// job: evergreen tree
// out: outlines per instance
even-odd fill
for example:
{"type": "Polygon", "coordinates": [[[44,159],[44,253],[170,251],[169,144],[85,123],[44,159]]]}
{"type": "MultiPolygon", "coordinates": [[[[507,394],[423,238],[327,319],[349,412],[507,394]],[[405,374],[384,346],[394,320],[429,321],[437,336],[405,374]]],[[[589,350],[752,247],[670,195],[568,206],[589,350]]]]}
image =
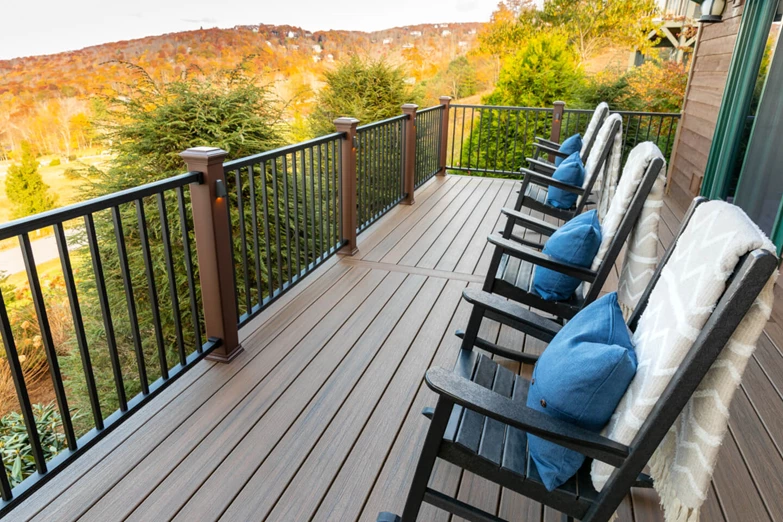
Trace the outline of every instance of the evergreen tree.
{"type": "Polygon", "coordinates": [[[375,61],[365,61],[354,55],[349,60],[340,64],[332,71],[325,73],[325,85],[319,93],[315,109],[310,119],[310,124],[313,135],[318,136],[334,132],[334,120],[340,117],[353,117],[359,119],[361,125],[395,116],[401,114],[401,105],[408,103],[417,103],[418,94],[406,84],[404,70],[400,67],[394,66],[382,59],[375,61]]]}
{"type": "Polygon", "coordinates": [[[5,191],[12,208],[11,215],[12,219],[16,219],[53,209],[56,203],[56,198],[49,191],[49,186],[45,184],[38,170],[39,165],[31,146],[28,142],[22,142],[22,147],[21,163],[15,163],[9,167],[5,182],[5,191]]]}
{"type": "MultiPolygon", "coordinates": [[[[102,103],[95,122],[100,138],[114,155],[106,171],[93,169],[86,178],[88,196],[97,197],[184,173],[187,167],[179,154],[188,147],[213,146],[227,150],[229,160],[256,154],[282,145],[282,108],[267,89],[237,70],[223,72],[209,77],[186,77],[168,83],[156,82],[140,68],[130,66],[138,71],[138,80],[102,103]]],[[[129,399],[141,390],[132,333],[135,327],[140,331],[146,369],[150,384],[161,375],[149,287],[142,250],[136,204],[132,202],[119,207],[137,315],[136,323],[130,321],[125,303],[126,295],[112,217],[108,211],[93,214],[126,394],[129,399]]],[[[162,224],[155,197],[142,199],[164,339],[164,347],[169,369],[178,362],[175,314],[181,317],[186,353],[195,350],[195,335],[190,324],[189,292],[184,260],[185,246],[182,236],[176,193],[168,190],[164,195],[170,236],[179,308],[173,306],[168,287],[168,276],[162,240],[162,224]]],[[[85,252],[81,257],[79,294],[103,416],[109,415],[119,406],[90,256],[85,252]]],[[[79,429],[91,429],[90,405],[78,350],[74,347],[61,365],[69,388],[69,402],[84,413],[79,429]]],[[[197,282],[198,272],[193,225],[189,222],[188,235],[197,282]]],[[[236,189],[229,175],[229,207],[236,213],[236,189]]],[[[187,186],[184,191],[187,217],[192,215],[187,186]]],[[[245,179],[242,197],[249,199],[248,185],[245,179]]],[[[241,239],[236,229],[233,238],[236,245],[241,239]]],[[[198,283],[196,288],[199,311],[201,303],[198,283]]],[[[271,184],[271,172],[266,172],[266,182],[271,184]]],[[[286,173],[278,173],[279,184],[286,173]]],[[[258,172],[259,185],[265,177],[258,172]]],[[[245,219],[250,220],[248,208],[245,219]]]]}

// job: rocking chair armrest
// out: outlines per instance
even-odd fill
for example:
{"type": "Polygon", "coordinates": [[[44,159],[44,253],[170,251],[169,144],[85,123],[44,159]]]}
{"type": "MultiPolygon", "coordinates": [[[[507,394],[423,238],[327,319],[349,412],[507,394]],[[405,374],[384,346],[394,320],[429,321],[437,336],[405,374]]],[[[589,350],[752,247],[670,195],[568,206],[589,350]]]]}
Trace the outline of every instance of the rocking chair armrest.
{"type": "Polygon", "coordinates": [[[534,137],[535,141],[553,148],[558,148],[560,147],[560,143],[553,141],[543,137],[537,136],[534,137]]]}
{"type": "Polygon", "coordinates": [[[498,235],[493,234],[488,237],[488,241],[492,244],[502,249],[506,254],[541,267],[550,269],[569,276],[574,277],[587,282],[593,282],[597,276],[596,272],[588,268],[570,263],[560,261],[542,252],[521,245],[510,239],[506,239],[498,235]]]}
{"type": "Polygon", "coordinates": [[[571,155],[559,150],[559,145],[555,146],[538,142],[532,144],[538,149],[537,155],[541,153],[550,154],[564,159],[571,155]]]}
{"type": "Polygon", "coordinates": [[[536,172],[540,174],[547,175],[551,176],[555,172],[556,168],[553,164],[541,160],[536,158],[525,158],[529,165],[529,169],[522,169],[527,170],[531,170],[536,172]]]}
{"type": "Polygon", "coordinates": [[[555,179],[545,174],[538,173],[528,169],[522,168],[519,170],[525,176],[524,181],[529,179],[529,183],[533,183],[538,185],[558,188],[565,191],[579,195],[583,195],[585,191],[583,187],[563,182],[555,179]]]}
{"type": "Polygon", "coordinates": [[[621,466],[630,453],[629,447],[612,440],[599,434],[529,408],[446,369],[436,367],[428,370],[425,377],[428,387],[440,395],[459,405],[508,425],[550,441],[616,467],[621,466]]]}
{"type": "Polygon", "coordinates": [[[550,223],[527,214],[517,211],[513,209],[505,207],[501,209],[502,214],[506,215],[508,219],[513,221],[515,225],[520,225],[529,230],[548,236],[550,236],[559,229],[558,227],[550,223]]]}

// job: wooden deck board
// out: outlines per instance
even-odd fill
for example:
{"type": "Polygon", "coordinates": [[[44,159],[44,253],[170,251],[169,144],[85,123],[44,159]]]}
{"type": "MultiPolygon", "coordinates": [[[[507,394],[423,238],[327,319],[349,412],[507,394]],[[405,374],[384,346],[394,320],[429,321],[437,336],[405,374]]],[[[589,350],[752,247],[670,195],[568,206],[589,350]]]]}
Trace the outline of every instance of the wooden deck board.
{"type": "MultiPolygon", "coordinates": [[[[518,186],[514,181],[452,176],[432,179],[418,190],[415,205],[396,207],[359,237],[359,254],[351,259],[334,258],[241,331],[245,351],[228,365],[204,361],[16,509],[10,520],[272,520],[279,521],[324,520],[373,522],[379,510],[401,511],[429,421],[420,414],[422,407],[434,405],[434,397],[421,378],[429,366],[451,367],[460,344],[453,331],[465,327],[470,309],[459,297],[466,286],[479,288],[492,252],[485,239],[504,225],[499,209],[513,204],[518,186]]],[[[711,522],[783,520],[783,478],[783,306],[776,306],[732,407],[731,429],[724,445],[701,520],[711,522]]],[[[501,517],[528,522],[560,521],[559,513],[440,461],[430,486],[480,506],[501,517]]],[[[651,490],[634,490],[617,511],[621,522],[662,522],[658,496],[651,490]]],[[[503,345],[531,353],[541,353],[545,344],[486,320],[480,335],[503,345]]],[[[667,197],[659,230],[661,249],[672,241],[685,210],[667,197]]],[[[459,519],[426,505],[419,520],[455,522],[459,519]]],[[[509,370],[529,376],[531,367],[500,359],[509,370]]],[[[621,265],[619,260],[605,290],[616,283],[621,265]]],[[[783,301],[783,289],[778,288],[775,302],[783,301]]]]}

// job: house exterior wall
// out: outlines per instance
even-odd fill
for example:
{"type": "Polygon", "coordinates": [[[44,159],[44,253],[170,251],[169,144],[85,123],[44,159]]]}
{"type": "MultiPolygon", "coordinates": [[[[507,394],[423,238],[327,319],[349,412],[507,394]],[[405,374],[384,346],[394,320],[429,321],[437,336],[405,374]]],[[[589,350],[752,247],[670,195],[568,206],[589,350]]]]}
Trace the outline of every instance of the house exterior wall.
{"type": "Polygon", "coordinates": [[[714,24],[701,24],[682,112],[682,118],[677,133],[677,138],[671,161],[667,190],[672,197],[686,207],[692,198],[699,194],[710,149],[723,94],[742,15],[744,0],[728,0],[723,16],[723,22],[714,24]]]}

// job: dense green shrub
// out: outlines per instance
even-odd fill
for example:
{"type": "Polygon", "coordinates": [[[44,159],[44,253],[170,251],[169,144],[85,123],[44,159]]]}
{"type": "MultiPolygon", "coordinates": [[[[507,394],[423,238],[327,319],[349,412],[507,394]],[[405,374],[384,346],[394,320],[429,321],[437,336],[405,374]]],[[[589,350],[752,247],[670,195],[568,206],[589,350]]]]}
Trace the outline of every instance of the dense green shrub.
{"type": "MultiPolygon", "coordinates": [[[[27,430],[22,415],[16,412],[11,412],[0,418],[0,450],[5,470],[13,487],[19,484],[27,477],[35,472],[36,468],[27,430]]],[[[33,410],[42,448],[47,461],[68,447],[62,429],[62,422],[59,412],[54,404],[43,405],[35,403],[33,410]]]]}
{"type": "Polygon", "coordinates": [[[353,117],[360,120],[360,125],[374,122],[401,114],[401,105],[408,103],[418,103],[418,92],[405,83],[405,72],[401,67],[395,66],[383,59],[375,61],[362,59],[353,54],[347,61],[341,63],[333,70],[325,73],[325,86],[318,92],[317,102],[309,121],[312,133],[315,137],[335,132],[334,120],[339,117],[353,117]]]}

